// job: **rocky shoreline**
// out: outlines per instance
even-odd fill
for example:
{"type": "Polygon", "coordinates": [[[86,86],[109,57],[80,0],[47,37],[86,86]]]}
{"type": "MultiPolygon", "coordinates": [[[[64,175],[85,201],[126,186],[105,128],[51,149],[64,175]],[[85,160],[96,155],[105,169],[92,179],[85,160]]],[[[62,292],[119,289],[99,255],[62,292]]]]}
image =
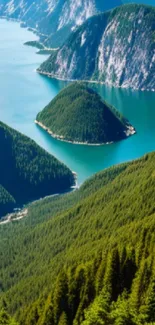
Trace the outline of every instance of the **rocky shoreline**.
{"type": "Polygon", "coordinates": [[[44,75],[50,78],[62,81],[75,82],[80,82],[96,84],[104,85],[116,88],[136,90],[140,91],[155,92],[155,88],[148,89],[146,88],[138,88],[130,86],[125,87],[123,86],[117,86],[114,84],[96,80],[85,80],[73,79],[63,78],[54,74],[40,70],[39,68],[35,70],[37,71],[36,72],[42,75],[44,75]]]}
{"type": "MultiPolygon", "coordinates": [[[[51,136],[56,139],[61,141],[73,144],[83,145],[94,146],[98,146],[111,144],[114,142],[98,143],[93,143],[83,142],[79,142],[75,141],[67,140],[62,136],[56,134],[51,131],[50,129],[40,122],[36,120],[33,122],[44,130],[51,136]]],[[[124,130],[126,137],[127,138],[132,135],[136,134],[136,131],[134,127],[130,125],[127,125],[127,128],[125,132],[124,130]]]]}
{"type": "Polygon", "coordinates": [[[14,212],[10,213],[4,217],[3,216],[0,220],[0,225],[2,225],[12,222],[20,220],[27,216],[28,213],[28,209],[26,208],[24,209],[23,209],[18,212],[14,212]]]}
{"type": "Polygon", "coordinates": [[[63,193],[54,194],[43,197],[39,199],[33,201],[27,204],[27,207],[16,208],[13,212],[9,213],[4,216],[0,218],[0,226],[11,222],[18,221],[26,217],[27,217],[29,209],[29,205],[30,206],[42,200],[46,200],[48,198],[52,198],[61,195],[63,195],[70,192],[77,190],[79,187],[77,181],[77,173],[73,171],[72,170],[72,175],[73,173],[75,181],[75,185],[71,186],[69,190],[63,193]]]}

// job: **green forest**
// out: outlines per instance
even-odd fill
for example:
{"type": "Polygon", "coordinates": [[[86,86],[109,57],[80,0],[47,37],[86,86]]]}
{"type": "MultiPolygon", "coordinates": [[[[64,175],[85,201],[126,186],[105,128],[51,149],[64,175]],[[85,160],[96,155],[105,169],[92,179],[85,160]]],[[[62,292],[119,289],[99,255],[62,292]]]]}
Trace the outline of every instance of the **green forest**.
{"type": "Polygon", "coordinates": [[[13,319],[15,318],[10,317],[10,316],[7,312],[5,308],[3,308],[0,312],[0,324],[3,325],[20,325],[13,319]]]}
{"type": "Polygon", "coordinates": [[[15,206],[15,201],[13,197],[12,197],[10,193],[7,192],[5,188],[0,185],[0,215],[5,215],[7,212],[12,211],[15,206]]]}
{"type": "Polygon", "coordinates": [[[4,124],[0,122],[0,143],[2,154],[0,161],[0,216],[7,212],[10,212],[15,205],[21,204],[55,193],[59,193],[69,189],[74,183],[74,177],[71,171],[67,167],[40,147],[32,140],[4,124]]]}
{"type": "Polygon", "coordinates": [[[21,325],[116,325],[138,325],[155,324],[155,262],[154,258],[155,240],[155,206],[154,197],[155,175],[154,169],[155,159],[155,153],[145,155],[140,159],[113,167],[97,174],[85,182],[80,189],[73,192],[36,202],[29,206],[28,215],[23,220],[8,224],[0,227],[0,278],[1,298],[0,309],[5,312],[13,317],[21,325]]]}
{"type": "Polygon", "coordinates": [[[40,141],[49,150],[75,168],[79,175],[70,170],[66,165],[47,152],[31,139],[0,121],[0,145],[1,149],[0,164],[0,325],[155,325],[155,152],[147,153],[139,159],[105,168],[113,163],[128,160],[154,148],[153,140],[155,136],[154,121],[155,117],[152,105],[155,88],[155,7],[138,4],[147,0],[115,0],[25,0],[0,0],[0,17],[11,20],[9,30],[1,20],[2,38],[1,92],[2,120],[9,120],[12,125],[18,126],[36,138],[37,133],[31,119],[39,104],[58,93],[50,103],[37,114],[35,123],[49,133],[40,141]],[[110,143],[125,139],[136,132],[128,120],[118,112],[116,108],[110,105],[93,89],[97,89],[101,94],[133,120],[138,133],[137,141],[125,141],[110,145],[110,143]],[[34,47],[30,49],[17,44],[28,37],[27,30],[18,33],[19,29],[13,29],[13,21],[34,33],[25,45],[34,47]],[[102,166],[106,169],[89,178],[78,188],[76,181],[80,182],[102,166]],[[41,58],[35,54],[35,46],[40,54],[49,55],[36,71],[41,58]],[[85,144],[95,145],[108,144],[102,147],[90,147],[85,144]],[[68,141],[73,143],[61,143],[57,140],[68,141]],[[37,75],[34,70],[43,75],[37,75]],[[48,81],[47,76],[53,79],[48,81]],[[57,139],[50,138],[49,134],[57,139]]]}
{"type": "Polygon", "coordinates": [[[75,82],[65,88],[37,115],[36,120],[41,123],[60,138],[65,140],[86,143],[104,143],[117,141],[126,138],[126,134],[128,123],[116,109],[110,106],[105,102],[102,99],[94,90],[81,83],[75,82]]]}

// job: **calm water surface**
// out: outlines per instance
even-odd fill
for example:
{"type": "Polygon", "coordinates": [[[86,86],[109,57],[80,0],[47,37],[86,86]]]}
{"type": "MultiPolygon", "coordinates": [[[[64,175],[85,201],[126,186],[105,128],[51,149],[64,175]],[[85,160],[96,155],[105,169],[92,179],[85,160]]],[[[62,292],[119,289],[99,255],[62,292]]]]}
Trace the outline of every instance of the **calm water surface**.
{"type": "Polygon", "coordinates": [[[114,144],[102,146],[83,146],[70,144],[53,139],[44,131],[34,124],[34,120],[38,112],[64,87],[66,83],[54,80],[38,75],[35,70],[48,56],[36,55],[36,49],[22,45],[25,41],[36,39],[36,36],[27,30],[20,28],[18,23],[2,20],[0,20],[0,120],[11,126],[32,138],[42,147],[62,161],[78,174],[79,185],[87,178],[98,171],[113,165],[139,157],[148,152],[155,150],[155,93],[134,91],[121,89],[116,89],[104,86],[95,86],[96,90],[110,103],[123,113],[123,114],[137,130],[137,134],[123,141],[114,144]]]}

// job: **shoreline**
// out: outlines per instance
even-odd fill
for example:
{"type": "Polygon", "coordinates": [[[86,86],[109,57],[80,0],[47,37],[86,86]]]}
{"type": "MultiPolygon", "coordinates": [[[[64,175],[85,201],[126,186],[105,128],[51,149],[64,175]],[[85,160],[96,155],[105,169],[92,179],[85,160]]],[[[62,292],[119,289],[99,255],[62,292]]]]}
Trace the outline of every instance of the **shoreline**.
{"type": "Polygon", "coordinates": [[[51,52],[57,51],[59,48],[51,48],[47,47],[41,42],[39,41],[41,40],[36,40],[32,41],[27,41],[23,43],[23,45],[28,46],[34,48],[35,48],[39,51],[35,53],[40,54],[41,51],[45,51],[50,53],[51,52]],[[42,48],[39,48],[39,46],[42,46],[42,48]]]}
{"type": "Polygon", "coordinates": [[[0,226],[3,225],[13,222],[21,220],[27,216],[29,211],[29,206],[30,206],[39,202],[46,199],[51,198],[51,199],[58,196],[73,192],[79,189],[80,186],[78,186],[77,177],[77,173],[73,171],[71,171],[74,177],[75,183],[75,185],[73,185],[67,190],[61,193],[58,193],[45,196],[33,201],[26,204],[24,208],[24,206],[20,208],[15,208],[13,212],[8,213],[0,218],[0,226]]]}
{"type": "Polygon", "coordinates": [[[133,87],[130,86],[126,87],[115,85],[113,83],[109,83],[101,81],[95,80],[91,80],[73,79],[63,78],[56,75],[55,74],[43,71],[38,69],[36,69],[36,72],[42,75],[44,75],[50,78],[66,82],[77,82],[90,83],[94,84],[103,85],[116,88],[119,89],[124,89],[129,90],[140,91],[145,92],[143,91],[151,92],[155,92],[155,88],[149,89],[133,87]]]}
{"type": "MultiPolygon", "coordinates": [[[[52,137],[57,140],[68,143],[79,145],[96,146],[101,146],[111,144],[115,143],[113,142],[115,141],[103,143],[94,143],[82,142],[67,140],[63,137],[53,133],[50,129],[40,122],[36,120],[33,122],[44,130],[52,137]]],[[[130,124],[126,126],[126,131],[124,131],[125,135],[124,139],[126,139],[131,136],[135,134],[136,134],[136,132],[135,128],[131,125],[130,124]]],[[[123,138],[121,139],[123,140],[123,138]]]]}
{"type": "Polygon", "coordinates": [[[36,29],[32,27],[28,26],[26,22],[16,18],[12,18],[7,16],[0,16],[0,19],[4,19],[10,21],[16,22],[19,23],[21,28],[23,28],[27,29],[27,30],[32,32],[36,35],[38,36],[41,35],[39,36],[49,37],[49,35],[41,33],[36,29]],[[20,25],[22,25],[23,23],[24,27],[20,25]]]}
{"type": "MultiPolygon", "coordinates": [[[[28,207],[20,206],[22,207],[18,208],[16,207],[12,212],[8,213],[0,218],[0,226],[3,225],[17,221],[19,221],[26,217],[28,214],[28,207]]],[[[74,182],[66,191],[59,193],[49,195],[30,202],[26,204],[28,206],[45,199],[54,197],[55,196],[66,195],[64,194],[70,193],[78,189],[79,187],[77,179],[77,173],[74,171],[70,170],[73,175],[74,179],[74,182]]],[[[6,16],[0,16],[0,19],[8,21],[11,21],[20,24],[20,28],[22,28],[21,24],[26,24],[22,21],[18,19],[10,18],[6,16]]],[[[42,34],[33,28],[30,27],[26,25],[23,27],[27,30],[32,32],[33,33],[38,37],[42,35],[43,36],[48,37],[48,35],[42,34]]],[[[59,49],[57,48],[50,48],[44,47],[44,50],[49,51],[56,51],[59,49]]],[[[30,41],[25,41],[28,42],[36,42],[40,43],[40,39],[39,41],[36,37],[36,40],[30,41]]],[[[37,47],[32,45],[30,45],[23,43],[23,45],[25,45],[33,47],[37,49],[37,47]]]]}
{"type": "MultiPolygon", "coordinates": [[[[4,216],[0,221],[0,225],[4,225],[11,222],[19,221],[26,217],[28,214],[28,208],[21,208],[21,210],[19,211],[15,211],[4,216]]],[[[55,138],[65,142],[73,144],[85,145],[94,146],[99,146],[108,144],[112,144],[113,142],[108,143],[90,144],[86,142],[83,143],[81,142],[68,141],[64,139],[60,139],[59,136],[55,136],[57,137],[55,138]]],[[[75,184],[69,188],[67,192],[56,194],[55,195],[64,195],[65,193],[69,193],[78,189],[81,186],[78,186],[77,177],[77,173],[73,171],[71,171],[74,176],[75,182],[75,184]]],[[[3,19],[9,21],[15,22],[20,24],[20,28],[22,28],[21,24],[23,23],[25,23],[18,19],[10,18],[9,18],[6,16],[1,16],[0,19],[3,19]]],[[[24,28],[27,30],[29,30],[32,32],[37,36],[43,35],[45,36],[49,36],[40,33],[36,30],[26,25],[24,28]]],[[[56,51],[58,48],[53,49],[49,48],[46,48],[46,50],[51,50],[56,51]]],[[[46,197],[44,197],[37,200],[37,201],[46,199],[46,197]]],[[[37,203],[34,201],[29,204],[37,203]]],[[[92,82],[98,84],[99,82],[95,81],[97,82],[92,82]]],[[[90,81],[86,81],[89,83],[91,83],[90,81]]],[[[50,197],[54,195],[52,195],[48,196],[50,197]]],[[[45,126],[45,130],[47,131],[46,128],[45,126]]],[[[127,138],[129,135],[125,137],[127,138]]],[[[35,41],[36,40],[32,41],[35,42],[35,41]]],[[[73,81],[75,80],[70,80],[73,81]]],[[[38,124],[40,123],[35,123],[38,124]]],[[[54,138],[53,134],[52,135],[54,138]]]]}
{"type": "MultiPolygon", "coordinates": [[[[150,89],[140,88],[128,86],[126,87],[115,85],[113,83],[109,83],[101,81],[95,80],[83,80],[73,79],[63,78],[51,73],[49,73],[41,70],[40,71],[38,67],[35,71],[40,74],[44,75],[50,78],[62,81],[75,82],[84,82],[88,83],[99,84],[108,86],[113,87],[119,89],[127,89],[136,91],[140,91],[145,92],[143,91],[151,92],[155,92],[155,88],[150,89]]],[[[4,19],[10,21],[12,21],[20,23],[20,26],[21,28],[25,28],[30,31],[32,32],[39,37],[40,36],[49,37],[49,35],[41,33],[36,29],[27,25],[26,22],[16,18],[12,18],[5,16],[0,16],[0,19],[4,19]],[[23,24],[26,26],[22,27],[21,25],[23,24]]],[[[45,46],[45,50],[51,52],[56,51],[60,48],[46,48],[45,46]]],[[[38,50],[37,54],[40,54],[38,50]]],[[[50,52],[49,54],[51,54],[50,52]]]]}
{"type": "Polygon", "coordinates": [[[13,212],[8,214],[0,219],[0,226],[8,223],[20,220],[27,216],[28,212],[28,208],[23,208],[25,209],[22,209],[18,212],[13,212]]]}

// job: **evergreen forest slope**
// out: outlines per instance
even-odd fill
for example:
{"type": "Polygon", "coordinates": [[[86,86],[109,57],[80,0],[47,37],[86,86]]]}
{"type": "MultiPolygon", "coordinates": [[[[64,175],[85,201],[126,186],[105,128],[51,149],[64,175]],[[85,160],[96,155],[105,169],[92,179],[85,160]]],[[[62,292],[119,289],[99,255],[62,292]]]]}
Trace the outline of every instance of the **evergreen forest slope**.
{"type": "Polygon", "coordinates": [[[70,186],[74,184],[74,178],[72,172],[64,165],[41,148],[32,140],[7,126],[0,121],[0,143],[2,155],[0,161],[0,213],[1,217],[5,213],[10,211],[15,205],[26,203],[29,201],[37,199],[55,193],[60,193],[70,188],[70,186]]]}
{"type": "Polygon", "coordinates": [[[2,296],[7,302],[9,312],[15,315],[20,323],[25,325],[62,324],[68,325],[77,324],[81,325],[112,324],[152,324],[155,320],[155,262],[154,258],[155,240],[155,210],[154,197],[155,175],[155,153],[151,153],[135,161],[110,168],[96,175],[85,183],[80,189],[72,193],[35,203],[29,209],[28,217],[19,222],[10,225],[6,225],[1,228],[0,246],[1,264],[0,270],[1,288],[2,296]]]}

